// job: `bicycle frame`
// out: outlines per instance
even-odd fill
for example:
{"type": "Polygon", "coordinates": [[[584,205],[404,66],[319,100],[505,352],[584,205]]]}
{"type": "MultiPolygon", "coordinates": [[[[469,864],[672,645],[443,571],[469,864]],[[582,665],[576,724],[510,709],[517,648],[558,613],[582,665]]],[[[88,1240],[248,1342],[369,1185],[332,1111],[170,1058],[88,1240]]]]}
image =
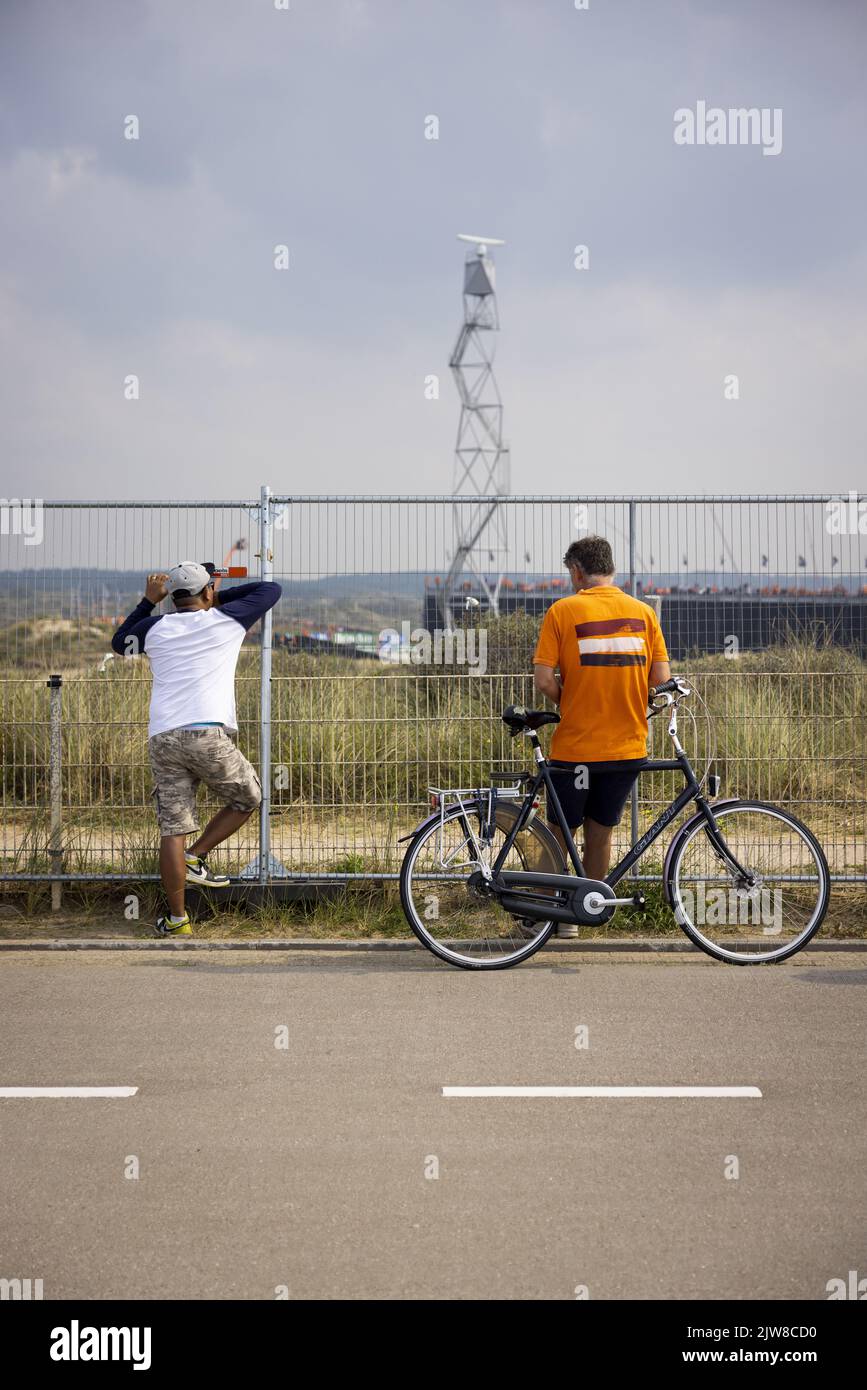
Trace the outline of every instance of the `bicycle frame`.
{"type": "MultiPolygon", "coordinates": [[[[752,877],[731,853],[713,815],[712,807],[701,793],[701,786],[685,753],[673,732],[677,755],[674,759],[649,759],[639,771],[681,771],[686,781],[685,787],[636,843],[609,873],[604,881],[613,888],[630,870],[662,832],[690,802],[694,802],[706,823],[708,835],[714,847],[732,870],[750,883],[752,877]]],[[[563,876],[501,870],[517,837],[527,823],[536,797],[544,785],[548,798],[548,805],[559,827],[576,875],[581,879],[587,876],[552,782],[550,767],[545,757],[537,733],[530,735],[539,769],[526,794],[521,809],[490,870],[492,880],[499,880],[501,887],[564,887],[563,876]]]]}
{"type": "MultiPolygon", "coordinates": [[[[676,798],[661,814],[649,829],[609,873],[606,880],[611,886],[616,885],[658,837],[669,823],[693,800],[702,811],[711,826],[716,830],[709,804],[700,794],[700,786],[685,754],[675,759],[665,760],[650,760],[640,769],[640,773],[648,771],[681,771],[686,779],[686,786],[676,798]]],[[[568,853],[577,876],[586,878],[586,873],[554,787],[549,765],[545,759],[527,792],[519,814],[492,866],[494,877],[499,873],[517,836],[526,825],[535,800],[544,785],[548,799],[548,804],[562,833],[568,853]]],[[[525,879],[545,876],[521,875],[525,879]]],[[[510,881],[518,881],[510,873],[510,881]]]]}

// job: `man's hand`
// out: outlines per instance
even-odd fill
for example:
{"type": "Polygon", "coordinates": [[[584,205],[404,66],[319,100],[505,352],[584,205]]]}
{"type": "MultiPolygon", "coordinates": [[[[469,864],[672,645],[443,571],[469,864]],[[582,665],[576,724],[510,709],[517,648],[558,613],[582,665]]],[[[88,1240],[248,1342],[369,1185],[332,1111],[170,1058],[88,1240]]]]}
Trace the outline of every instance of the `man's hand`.
{"type": "Polygon", "coordinates": [[[147,577],[145,596],[150,602],[156,604],[166,597],[167,591],[168,574],[164,573],[151,573],[147,577]]]}

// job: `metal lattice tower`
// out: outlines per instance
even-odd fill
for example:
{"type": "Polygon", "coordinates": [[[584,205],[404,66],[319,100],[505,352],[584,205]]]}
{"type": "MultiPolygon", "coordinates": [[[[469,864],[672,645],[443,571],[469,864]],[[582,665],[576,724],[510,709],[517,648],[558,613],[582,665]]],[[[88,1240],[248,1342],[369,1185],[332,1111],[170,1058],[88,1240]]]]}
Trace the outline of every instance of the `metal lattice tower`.
{"type": "Polygon", "coordinates": [[[461,401],[461,411],[456,445],[453,496],[477,498],[476,504],[464,503],[453,507],[454,556],[443,589],[444,625],[452,628],[452,598],[465,570],[474,575],[493,613],[497,613],[502,570],[508,550],[505,521],[499,498],[509,493],[509,450],[502,437],[503,407],[493,369],[495,345],[491,335],[499,329],[495,284],[495,268],[487,247],[506,244],[501,240],[459,234],[459,239],[476,246],[464,262],[463,323],[449,363],[461,401]]]}

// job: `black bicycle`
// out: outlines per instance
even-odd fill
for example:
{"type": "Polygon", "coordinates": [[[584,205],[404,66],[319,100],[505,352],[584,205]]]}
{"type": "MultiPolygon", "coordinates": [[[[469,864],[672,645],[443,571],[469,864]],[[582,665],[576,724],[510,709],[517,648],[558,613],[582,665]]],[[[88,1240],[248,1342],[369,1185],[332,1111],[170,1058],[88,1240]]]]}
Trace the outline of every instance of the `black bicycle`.
{"type": "MultiPolygon", "coordinates": [[[[560,719],[559,714],[512,705],[501,715],[512,736],[528,735],[538,772],[492,774],[490,787],[471,789],[430,789],[433,812],[411,833],[399,876],[402,906],[413,932],[432,953],[458,967],[483,970],[512,967],[536,953],[559,922],[595,927],[606,924],[621,906],[646,907],[645,895],[638,887],[627,896],[617,896],[616,888],[678,814],[694,801],[696,809],[672,839],[659,871],[666,900],[680,926],[697,946],[720,961],[742,965],[778,962],[797,952],[818,931],[827,909],[831,881],[825,856],[815,836],[789,812],[757,800],[707,800],[677,735],[677,705],[693,691],[682,678],[674,678],[650,691],[649,715],[668,709],[674,759],[648,759],[641,772],[680,771],[686,780],[683,789],[603,881],[587,877],[555,791],[537,730],[560,719]],[[569,872],[559,842],[537,813],[543,788],[568,850],[574,873],[569,872]]],[[[710,796],[718,796],[719,778],[708,778],[710,796]]]]}

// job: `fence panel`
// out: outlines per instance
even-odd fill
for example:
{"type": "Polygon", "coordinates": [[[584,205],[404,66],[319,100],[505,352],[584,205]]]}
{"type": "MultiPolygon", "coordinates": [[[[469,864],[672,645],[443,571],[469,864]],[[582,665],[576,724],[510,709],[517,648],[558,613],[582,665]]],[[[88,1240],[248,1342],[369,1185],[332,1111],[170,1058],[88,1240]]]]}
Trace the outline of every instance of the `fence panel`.
{"type": "MultiPolygon", "coordinates": [[[[861,498],[502,497],[484,514],[477,499],[271,496],[233,502],[45,502],[32,526],[11,502],[0,508],[0,731],[4,745],[0,804],[0,876],[5,882],[156,878],[156,839],[146,747],[149,682],[146,659],[114,658],[110,635],[141,595],[145,574],[185,558],[248,564],[252,576],[274,574],[284,593],[270,620],[248,638],[239,658],[237,692],[241,745],[261,770],[271,803],[224,848],[221,862],[230,872],[262,881],[275,874],[373,878],[397,873],[403,835],[427,808],[427,787],[484,783],[491,769],[524,767],[526,746],[509,740],[498,716],[507,703],[532,702],[531,658],[541,615],[569,587],[561,557],[569,542],[590,531],[611,539],[622,586],[658,606],[676,671],[690,674],[711,718],[696,699],[685,742],[702,766],[714,747],[726,794],[758,795],[787,806],[818,831],[836,879],[865,882],[867,759],[864,738],[867,673],[867,507],[861,498]]],[[[667,773],[642,780],[635,809],[618,830],[622,850],[674,790],[667,773]]]]}

